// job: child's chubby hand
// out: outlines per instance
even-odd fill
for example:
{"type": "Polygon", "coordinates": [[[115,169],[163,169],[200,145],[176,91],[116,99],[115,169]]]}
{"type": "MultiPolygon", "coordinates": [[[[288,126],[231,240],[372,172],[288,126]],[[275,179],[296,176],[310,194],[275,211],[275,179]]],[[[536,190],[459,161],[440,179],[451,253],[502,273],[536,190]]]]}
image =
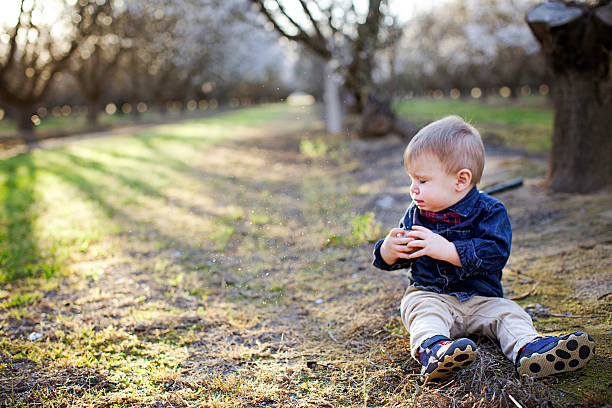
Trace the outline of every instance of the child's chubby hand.
{"type": "Polygon", "coordinates": [[[392,265],[399,259],[408,259],[411,252],[415,251],[415,248],[410,248],[407,244],[415,239],[404,235],[407,231],[401,228],[392,228],[380,248],[381,255],[387,264],[392,265]]]}
{"type": "Polygon", "coordinates": [[[440,235],[422,226],[414,225],[411,231],[407,231],[407,236],[410,240],[407,246],[408,250],[412,252],[408,254],[407,259],[411,259],[420,257],[426,255],[432,258],[445,261],[457,266],[461,266],[461,264],[455,245],[440,235]]]}

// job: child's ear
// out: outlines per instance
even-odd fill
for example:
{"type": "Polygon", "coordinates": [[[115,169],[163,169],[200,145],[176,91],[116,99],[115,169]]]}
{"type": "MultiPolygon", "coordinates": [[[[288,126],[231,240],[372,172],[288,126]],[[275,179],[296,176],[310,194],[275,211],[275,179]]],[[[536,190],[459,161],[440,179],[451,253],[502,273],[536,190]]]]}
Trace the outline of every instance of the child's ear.
{"type": "Polygon", "coordinates": [[[465,190],[467,188],[471,186],[472,178],[472,174],[470,170],[468,169],[461,169],[457,174],[456,186],[457,192],[461,192],[465,190]]]}

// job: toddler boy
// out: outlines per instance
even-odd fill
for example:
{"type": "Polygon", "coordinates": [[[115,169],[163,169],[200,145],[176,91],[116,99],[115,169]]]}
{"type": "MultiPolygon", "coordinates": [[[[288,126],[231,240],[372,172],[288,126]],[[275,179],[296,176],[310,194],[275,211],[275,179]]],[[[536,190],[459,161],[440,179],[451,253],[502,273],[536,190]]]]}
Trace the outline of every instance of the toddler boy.
{"type": "Polygon", "coordinates": [[[388,235],[375,245],[373,265],[384,270],[410,268],[410,284],[401,302],[401,317],[410,334],[411,355],[423,365],[422,373],[426,381],[447,378],[475,361],[477,353],[477,345],[465,336],[474,334],[487,336],[500,344],[503,353],[514,362],[519,375],[527,375],[537,378],[581,368],[593,357],[594,342],[590,335],[580,332],[559,336],[541,337],[536,331],[529,315],[516,303],[503,297],[501,280],[502,272],[510,254],[512,232],[506,209],[501,202],[479,191],[476,186],[481,177],[484,165],[484,146],[477,130],[457,116],[449,116],[425,126],[409,143],[404,153],[405,168],[412,181],[410,188],[412,203],[396,228],[391,229],[388,235]]]}

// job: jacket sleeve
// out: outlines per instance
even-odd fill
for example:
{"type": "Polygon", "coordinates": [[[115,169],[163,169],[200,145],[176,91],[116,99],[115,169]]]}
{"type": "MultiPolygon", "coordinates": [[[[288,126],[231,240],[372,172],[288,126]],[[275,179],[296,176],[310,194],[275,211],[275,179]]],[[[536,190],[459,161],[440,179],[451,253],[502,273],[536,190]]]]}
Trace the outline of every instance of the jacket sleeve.
{"type": "MultiPolygon", "coordinates": [[[[386,271],[401,269],[410,267],[412,260],[404,259],[399,259],[395,264],[391,265],[387,264],[382,257],[380,253],[380,248],[385,239],[380,239],[376,244],[374,250],[374,256],[373,265],[378,268],[386,271]]],[[[398,227],[405,229],[410,229],[412,226],[410,214],[411,208],[410,206],[400,221],[398,227]]]]}
{"type": "Polygon", "coordinates": [[[453,242],[457,250],[462,266],[457,268],[457,273],[461,279],[471,278],[501,271],[509,259],[512,236],[510,222],[505,207],[499,202],[493,205],[486,213],[484,217],[477,221],[477,227],[474,235],[475,237],[471,239],[459,240],[453,242]]]}

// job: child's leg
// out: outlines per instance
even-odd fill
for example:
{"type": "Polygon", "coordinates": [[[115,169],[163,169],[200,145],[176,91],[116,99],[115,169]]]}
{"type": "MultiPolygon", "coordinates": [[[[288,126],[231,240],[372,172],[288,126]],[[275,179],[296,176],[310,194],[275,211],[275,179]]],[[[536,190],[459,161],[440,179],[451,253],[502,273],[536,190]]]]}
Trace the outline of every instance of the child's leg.
{"type": "Polygon", "coordinates": [[[593,356],[595,346],[593,338],[583,331],[560,336],[552,336],[542,337],[536,332],[529,315],[519,306],[514,302],[507,299],[495,298],[475,297],[466,302],[465,318],[466,330],[470,332],[482,334],[498,340],[503,352],[516,366],[518,374],[538,378],[559,373],[576,370],[584,367],[593,356]]]}
{"type": "Polygon", "coordinates": [[[455,297],[409,288],[402,300],[401,311],[403,321],[410,333],[410,343],[412,356],[423,365],[421,373],[425,383],[434,380],[444,380],[470,365],[477,357],[477,348],[473,341],[466,338],[454,339],[450,336],[461,335],[461,321],[457,313],[459,302],[455,297]]]}
{"type": "Polygon", "coordinates": [[[514,363],[521,348],[531,341],[539,336],[533,325],[531,317],[516,303],[508,299],[476,296],[465,302],[465,313],[464,318],[465,330],[469,333],[481,334],[499,341],[503,353],[514,363]]]}
{"type": "Polygon", "coordinates": [[[409,288],[401,301],[401,316],[404,324],[410,334],[410,339],[411,355],[419,362],[417,355],[420,347],[425,341],[435,336],[443,336],[450,339],[450,334],[455,320],[451,305],[446,302],[443,295],[431,292],[419,290],[414,288],[409,288]]]}

